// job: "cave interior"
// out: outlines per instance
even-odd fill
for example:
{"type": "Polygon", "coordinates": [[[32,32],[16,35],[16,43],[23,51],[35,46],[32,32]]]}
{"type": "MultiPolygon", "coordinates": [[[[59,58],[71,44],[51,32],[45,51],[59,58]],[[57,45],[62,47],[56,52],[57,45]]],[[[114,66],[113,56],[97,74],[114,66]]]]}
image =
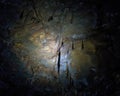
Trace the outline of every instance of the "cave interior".
{"type": "Polygon", "coordinates": [[[0,96],[120,96],[120,75],[119,70],[120,66],[119,62],[120,58],[120,44],[119,46],[120,41],[119,39],[120,33],[120,12],[119,3],[115,0],[112,2],[108,0],[45,0],[1,0],[0,3],[0,67],[0,96]]]}

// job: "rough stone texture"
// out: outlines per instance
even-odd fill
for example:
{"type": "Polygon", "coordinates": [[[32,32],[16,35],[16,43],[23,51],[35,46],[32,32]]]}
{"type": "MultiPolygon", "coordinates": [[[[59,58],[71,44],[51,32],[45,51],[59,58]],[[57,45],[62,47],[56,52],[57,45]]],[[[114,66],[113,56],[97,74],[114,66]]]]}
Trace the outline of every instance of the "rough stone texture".
{"type": "Polygon", "coordinates": [[[42,96],[105,96],[119,96],[120,92],[120,87],[119,89],[120,81],[119,67],[120,55],[119,56],[120,50],[119,42],[120,43],[119,37],[120,35],[120,19],[119,21],[120,14],[119,7],[119,3],[110,1],[111,0],[68,0],[49,0],[0,0],[0,64],[0,96],[42,96]]]}
{"type": "Polygon", "coordinates": [[[66,79],[68,82],[71,77],[74,81],[77,86],[77,82],[86,76],[87,76],[90,67],[95,67],[97,63],[96,59],[94,43],[90,39],[86,39],[88,35],[93,33],[88,31],[94,27],[94,23],[96,19],[92,10],[86,11],[78,11],[74,10],[74,12],[68,8],[64,8],[62,4],[63,3],[58,3],[57,7],[55,3],[43,2],[41,7],[40,4],[42,2],[36,2],[36,8],[34,11],[32,8],[28,9],[29,5],[27,9],[22,8],[25,10],[25,11],[23,15],[27,14],[30,16],[23,18],[24,22],[20,22],[23,20],[18,20],[13,30],[12,37],[14,43],[13,48],[14,53],[16,54],[18,58],[22,61],[24,65],[23,65],[28,72],[29,74],[33,75],[32,79],[30,79],[31,84],[38,82],[39,80],[39,83],[43,82],[48,84],[50,79],[52,82],[57,77],[56,82],[59,80],[63,85],[66,84],[66,79]],[[31,21],[33,17],[40,20],[40,22],[38,23],[31,23],[36,21],[31,21]],[[59,68],[58,66],[58,62],[60,63],[59,68]],[[32,10],[30,14],[29,10],[32,10]],[[37,77],[38,81],[35,81],[37,77]],[[46,79],[44,80],[42,82],[42,79],[46,79]],[[60,51],[60,55],[59,57],[59,53],[60,51]],[[59,58],[60,56],[60,60],[59,62],[59,58]],[[58,70],[60,70],[59,74],[58,70]]]}

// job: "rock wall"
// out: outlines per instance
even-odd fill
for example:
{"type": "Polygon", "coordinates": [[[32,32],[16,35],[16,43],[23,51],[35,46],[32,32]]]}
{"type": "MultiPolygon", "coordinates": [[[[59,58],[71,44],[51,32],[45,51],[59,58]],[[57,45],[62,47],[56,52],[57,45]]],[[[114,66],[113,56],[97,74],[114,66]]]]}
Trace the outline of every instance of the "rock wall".
{"type": "Polygon", "coordinates": [[[94,33],[93,32],[89,30],[95,27],[94,23],[96,19],[95,15],[92,11],[94,10],[90,9],[86,9],[81,4],[81,8],[84,10],[73,9],[69,8],[71,7],[63,4],[63,3],[50,0],[51,1],[41,1],[25,2],[28,4],[27,8],[22,8],[21,19],[17,21],[17,22],[14,27],[12,34],[12,39],[14,43],[13,46],[13,50],[17,56],[23,63],[23,65],[28,72],[32,75],[33,75],[33,80],[30,82],[34,83],[36,82],[35,78],[37,78],[40,82],[42,78],[46,78],[46,80],[49,84],[49,80],[53,81],[55,78],[57,83],[58,79],[62,84],[66,84],[66,80],[69,81],[71,77],[72,78],[76,84],[82,79],[79,78],[84,78],[88,74],[90,66],[91,67],[95,67],[97,63],[96,58],[95,52],[95,48],[94,44],[89,36],[89,35],[94,33]]]}

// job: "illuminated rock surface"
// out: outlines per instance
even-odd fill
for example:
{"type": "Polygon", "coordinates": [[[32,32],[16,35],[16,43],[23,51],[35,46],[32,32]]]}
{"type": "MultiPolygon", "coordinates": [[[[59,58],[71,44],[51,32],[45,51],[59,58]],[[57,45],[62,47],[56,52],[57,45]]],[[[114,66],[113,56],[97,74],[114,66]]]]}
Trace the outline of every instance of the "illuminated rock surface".
{"type": "MultiPolygon", "coordinates": [[[[101,25],[97,24],[99,20],[97,19],[102,17],[97,16],[99,13],[95,8],[97,4],[96,2],[94,6],[90,7],[89,2],[85,2],[76,0],[75,1],[67,2],[64,0],[43,0],[39,1],[39,0],[34,1],[34,0],[29,1],[26,0],[21,3],[22,7],[18,7],[18,11],[20,12],[19,17],[20,18],[16,17],[16,20],[8,26],[8,30],[10,31],[8,40],[1,31],[2,36],[0,39],[3,43],[1,43],[0,48],[1,54],[2,59],[1,60],[0,72],[3,73],[0,77],[0,89],[4,91],[11,89],[8,93],[13,96],[17,96],[17,90],[20,94],[20,90],[22,89],[21,96],[25,95],[26,96],[108,96],[109,92],[101,93],[101,91],[107,90],[111,90],[111,86],[113,86],[110,81],[106,82],[109,77],[108,73],[116,76],[115,80],[120,77],[120,75],[114,72],[110,72],[106,71],[114,68],[111,64],[117,62],[117,59],[113,59],[113,50],[117,49],[117,47],[112,49],[113,46],[117,46],[115,36],[112,37],[112,33],[110,27],[105,24],[101,25]],[[5,49],[1,47],[1,46],[8,47],[5,49]],[[98,91],[96,87],[96,86],[98,86],[98,91]],[[112,45],[113,41],[115,44],[112,45]],[[16,92],[12,91],[16,90],[16,92]]],[[[115,58],[120,58],[116,50],[115,58]]],[[[2,4],[4,4],[5,0],[2,0],[2,4]]]]}
{"type": "MultiPolygon", "coordinates": [[[[54,79],[54,77],[61,79],[63,80],[59,80],[63,82],[66,79],[69,81],[69,78],[66,78],[69,75],[72,79],[76,80],[88,75],[89,69],[89,68],[94,66],[95,67],[97,63],[95,57],[96,59],[95,52],[95,47],[93,41],[85,38],[89,38],[88,35],[93,33],[88,32],[94,23],[95,21],[95,17],[93,12],[82,12],[82,11],[74,13],[73,17],[71,17],[73,13],[67,8],[64,9],[63,12],[59,10],[58,12],[58,10],[53,14],[53,18],[54,18],[54,14],[63,14],[61,15],[57,15],[51,22],[45,21],[51,15],[47,13],[51,12],[52,14],[53,8],[57,5],[52,5],[52,7],[50,7],[40,10],[39,8],[38,11],[43,11],[43,13],[41,12],[44,18],[42,22],[44,22],[43,24],[39,23],[35,25],[31,24],[23,27],[19,30],[16,26],[16,29],[14,33],[12,38],[14,41],[13,50],[19,59],[23,62],[23,66],[25,66],[26,70],[35,78],[36,76],[40,78],[46,78],[48,81],[54,79]],[[70,19],[73,19],[72,23],[71,23],[70,19]],[[86,48],[81,48],[84,46],[86,48]],[[72,46],[73,47],[75,48],[73,50],[72,46]],[[51,10],[48,9],[52,8],[51,9],[51,10]],[[46,13],[44,13],[45,10],[46,13]],[[60,44],[64,43],[63,44],[63,45],[60,44]],[[60,56],[59,54],[60,51],[60,56]],[[59,65],[57,64],[60,63],[59,65]]],[[[58,4],[61,5],[61,3],[58,4]]],[[[33,83],[36,81],[32,82],[33,83]]]]}

